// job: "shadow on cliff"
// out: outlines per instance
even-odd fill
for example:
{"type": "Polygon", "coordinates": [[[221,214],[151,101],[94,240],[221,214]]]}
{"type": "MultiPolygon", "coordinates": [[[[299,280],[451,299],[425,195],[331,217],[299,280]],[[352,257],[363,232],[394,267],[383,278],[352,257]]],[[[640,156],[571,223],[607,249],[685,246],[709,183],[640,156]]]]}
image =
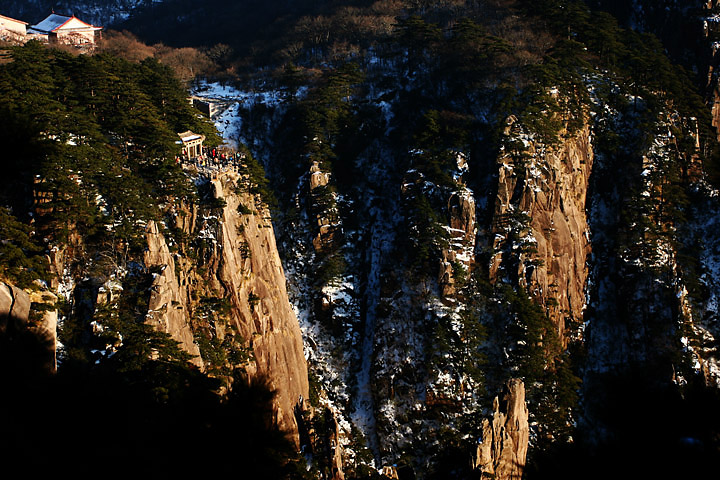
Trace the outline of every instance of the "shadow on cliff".
{"type": "MultiPolygon", "coordinates": [[[[0,379],[5,385],[28,384],[45,381],[50,377],[50,373],[54,366],[54,344],[49,338],[45,338],[30,329],[25,327],[24,323],[3,315],[0,319],[0,379]]],[[[5,389],[0,386],[0,397],[5,395],[5,389]]]]}
{"type": "Polygon", "coordinates": [[[616,375],[606,375],[593,379],[594,398],[587,401],[593,425],[580,430],[574,444],[549,449],[533,457],[526,470],[526,479],[574,479],[705,478],[713,478],[720,463],[720,392],[715,388],[705,386],[700,378],[692,379],[681,388],[671,383],[657,382],[658,372],[639,369],[616,375]]]}
{"type": "Polygon", "coordinates": [[[41,381],[28,382],[13,375],[2,378],[0,406],[3,410],[0,425],[0,460],[6,470],[14,466],[33,476],[44,473],[55,474],[63,472],[75,477],[129,478],[187,478],[193,475],[211,478],[228,475],[239,478],[264,478],[271,479],[300,478],[301,467],[291,437],[275,427],[272,399],[275,394],[264,379],[251,381],[239,375],[234,379],[230,393],[222,398],[215,393],[219,384],[200,373],[178,365],[161,365],[151,362],[141,371],[122,374],[115,372],[65,372],[41,381]]]}

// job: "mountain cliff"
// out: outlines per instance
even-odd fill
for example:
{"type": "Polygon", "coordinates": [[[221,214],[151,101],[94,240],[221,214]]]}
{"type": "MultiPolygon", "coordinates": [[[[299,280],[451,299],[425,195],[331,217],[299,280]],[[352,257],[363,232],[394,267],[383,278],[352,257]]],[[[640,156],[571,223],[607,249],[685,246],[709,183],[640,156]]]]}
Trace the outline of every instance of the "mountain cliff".
{"type": "Polygon", "coordinates": [[[259,376],[268,380],[270,387],[278,392],[276,403],[277,423],[282,429],[298,433],[294,410],[302,405],[302,399],[308,397],[307,374],[299,327],[285,291],[285,279],[275,244],[275,239],[267,207],[257,203],[252,194],[243,193],[245,178],[233,170],[215,174],[210,178],[200,177],[198,181],[207,183],[211,195],[210,200],[225,202],[220,212],[206,210],[192,204],[179,212],[177,228],[188,238],[204,239],[203,248],[192,254],[196,259],[171,254],[164,237],[154,222],[148,223],[147,232],[148,247],[144,255],[145,268],[161,270],[151,283],[147,317],[149,323],[178,341],[181,348],[193,356],[192,362],[201,368],[214,369],[227,367],[215,359],[206,358],[212,351],[201,351],[194,336],[212,331],[211,338],[220,342],[249,340],[249,345],[237,345],[248,350],[249,357],[245,368],[250,377],[259,376]],[[210,299],[222,299],[228,306],[226,319],[215,318],[204,310],[210,299]]]}
{"type": "MultiPolygon", "coordinates": [[[[671,64],[652,37],[624,30],[609,16],[576,2],[490,2],[457,22],[443,23],[442,7],[401,18],[394,35],[361,52],[357,58],[321,72],[287,69],[255,91],[223,89],[223,101],[238,103],[219,118],[230,123],[267,167],[287,214],[279,219],[280,249],[288,274],[291,299],[298,309],[309,356],[312,402],[335,416],[341,455],[344,475],[361,477],[367,466],[395,475],[470,477],[473,473],[460,465],[480,448],[487,473],[505,455],[490,444],[482,420],[496,418],[492,404],[510,378],[523,377],[528,411],[528,476],[569,476],[577,468],[603,475],[602,455],[617,455],[637,437],[620,423],[623,393],[639,400],[655,394],[674,410],[668,431],[658,432],[663,416],[654,409],[641,416],[643,426],[653,433],[652,446],[637,451],[636,467],[650,461],[653,449],[678,443],[699,472],[708,465],[686,439],[709,445],[708,431],[695,416],[683,427],[683,415],[714,394],[700,386],[714,366],[712,341],[714,337],[711,236],[705,221],[684,207],[699,202],[709,209],[715,195],[705,173],[713,169],[708,113],[687,76],[671,64]],[[492,20],[518,10],[559,36],[520,40],[528,31],[524,22],[495,24],[492,20]],[[303,77],[311,80],[307,88],[296,86],[303,77]]],[[[214,87],[195,92],[212,98],[214,87]]],[[[525,446],[522,440],[512,455],[520,455],[525,446]]]]}
{"type": "MultiPolygon", "coordinates": [[[[115,458],[128,457],[127,469],[145,465],[148,472],[228,472],[227,463],[205,465],[211,451],[222,452],[226,428],[241,436],[226,448],[238,448],[256,463],[248,471],[274,478],[294,470],[299,438],[299,422],[308,393],[307,371],[298,321],[290,305],[269,212],[258,187],[264,180],[252,158],[244,157],[212,167],[180,162],[175,121],[214,137],[212,126],[193,111],[172,72],[154,61],[134,65],[108,56],[76,57],[32,43],[9,52],[10,62],[2,70],[4,122],[23,154],[7,162],[17,182],[3,194],[2,225],[0,314],[3,347],[2,382],[12,394],[3,399],[3,408],[18,412],[18,421],[8,421],[6,439],[50,436],[49,425],[31,415],[38,396],[58,405],[50,414],[94,457],[85,466],[89,471],[115,458]],[[163,456],[189,442],[197,444],[197,457],[182,464],[166,465],[163,456]],[[97,404],[126,419],[121,426],[94,409],[97,404]],[[39,75],[34,87],[24,83],[24,74],[39,75]],[[129,109],[121,106],[124,95],[132,95],[129,109]],[[73,83],[58,104],[56,93],[73,83]],[[92,70],[90,81],[79,72],[92,70]],[[93,440],[105,430],[103,442],[93,440]]],[[[43,472],[62,458],[76,458],[78,452],[68,444],[52,452],[37,465],[43,472]]],[[[20,465],[32,455],[25,442],[6,444],[20,465]]]]}
{"type": "MultiPolygon", "coordinates": [[[[500,0],[475,3],[339,5],[281,21],[292,28],[267,46],[278,68],[251,70],[233,82],[195,81],[192,96],[207,101],[224,142],[238,150],[226,165],[176,163],[175,132],[191,128],[211,136],[211,130],[162,79],[167,69],[151,59],[132,67],[107,55],[75,58],[61,52],[41,54],[37,44],[18,49],[0,81],[8,120],[0,136],[21,132],[33,163],[14,162],[11,171],[25,182],[3,193],[8,226],[0,254],[13,261],[0,272],[21,288],[58,294],[59,371],[113,375],[149,396],[162,413],[192,395],[202,400],[183,410],[188,425],[209,425],[212,432],[222,431],[217,422],[195,416],[206,403],[194,376],[211,383],[222,404],[257,406],[266,427],[288,434],[294,453],[284,450],[270,478],[587,478],[701,475],[718,460],[718,324],[717,143],[708,85],[697,80],[709,67],[692,41],[666,51],[661,43],[675,37],[666,25],[701,26],[717,5],[694,2],[584,2],[573,0],[500,0]],[[56,73],[73,80],[38,82],[39,97],[20,95],[17,82],[56,73]],[[101,74],[108,69],[121,74],[122,88],[101,74]],[[659,456],[678,459],[670,465],[656,461],[659,456]]],[[[248,417],[242,409],[221,412],[239,423],[248,417]]],[[[699,46],[714,34],[698,29],[699,46]]],[[[200,427],[189,431],[207,440],[200,427]]],[[[260,452],[273,451],[269,439],[260,452]]]]}
{"type": "Polygon", "coordinates": [[[491,260],[490,271],[491,281],[497,281],[505,275],[515,278],[519,285],[532,294],[545,309],[557,328],[560,338],[565,338],[566,322],[575,325],[583,322],[583,313],[586,307],[586,284],[588,276],[587,260],[591,249],[590,234],[586,212],[586,203],[594,154],[591,130],[589,124],[554,148],[533,142],[512,117],[505,132],[508,144],[513,144],[503,150],[508,152],[499,158],[498,191],[494,212],[493,249],[496,253],[491,260]],[[518,214],[526,216],[529,222],[521,227],[520,238],[511,238],[517,226],[513,224],[518,214]]]}

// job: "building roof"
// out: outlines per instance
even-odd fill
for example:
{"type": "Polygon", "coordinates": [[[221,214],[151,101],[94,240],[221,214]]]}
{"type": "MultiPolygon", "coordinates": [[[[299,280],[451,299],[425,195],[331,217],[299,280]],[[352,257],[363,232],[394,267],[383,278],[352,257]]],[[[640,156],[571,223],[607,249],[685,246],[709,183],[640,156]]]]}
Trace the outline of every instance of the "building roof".
{"type": "Polygon", "coordinates": [[[204,136],[197,134],[196,134],[191,131],[185,131],[187,132],[178,133],[183,143],[186,143],[195,140],[204,140],[205,138],[204,136]]]}
{"type": "Polygon", "coordinates": [[[36,36],[42,36],[47,37],[48,35],[48,33],[47,32],[43,32],[36,30],[31,27],[27,29],[27,35],[36,36]]]}
{"type": "Polygon", "coordinates": [[[34,30],[45,33],[56,32],[64,27],[67,29],[88,29],[99,30],[103,27],[96,27],[85,22],[84,22],[73,15],[69,16],[60,15],[53,13],[41,22],[32,27],[34,30]]]}
{"type": "Polygon", "coordinates": [[[20,23],[26,25],[28,25],[28,23],[26,22],[2,15],[0,15],[0,19],[4,19],[9,20],[13,22],[20,23]]]}

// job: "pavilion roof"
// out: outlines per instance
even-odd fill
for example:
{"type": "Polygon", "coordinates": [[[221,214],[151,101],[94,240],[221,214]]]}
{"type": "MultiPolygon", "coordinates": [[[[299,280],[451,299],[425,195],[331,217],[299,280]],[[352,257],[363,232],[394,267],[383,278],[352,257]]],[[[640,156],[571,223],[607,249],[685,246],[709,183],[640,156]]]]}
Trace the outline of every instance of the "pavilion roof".
{"type": "Polygon", "coordinates": [[[180,133],[178,133],[179,136],[183,142],[187,142],[200,139],[204,140],[204,136],[200,135],[188,130],[188,131],[180,133]]]}

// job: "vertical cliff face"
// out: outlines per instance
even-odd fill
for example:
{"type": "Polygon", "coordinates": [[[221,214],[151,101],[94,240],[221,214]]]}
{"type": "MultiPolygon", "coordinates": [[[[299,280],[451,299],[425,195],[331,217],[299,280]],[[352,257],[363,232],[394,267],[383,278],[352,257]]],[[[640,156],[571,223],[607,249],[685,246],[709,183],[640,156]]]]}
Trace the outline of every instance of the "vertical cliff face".
{"type": "Polygon", "coordinates": [[[234,171],[227,171],[208,178],[199,178],[198,182],[207,184],[210,202],[218,202],[215,208],[188,206],[175,217],[176,225],[190,239],[200,239],[200,245],[191,242],[184,253],[171,254],[164,237],[153,222],[147,226],[148,248],[144,256],[146,268],[160,271],[154,274],[147,318],[155,327],[171,335],[183,349],[195,357],[194,363],[202,368],[208,352],[201,351],[195,339],[201,329],[212,331],[212,337],[222,341],[232,329],[240,335],[241,348],[249,348],[252,357],[242,366],[252,376],[264,378],[277,393],[275,401],[277,423],[282,428],[297,434],[295,409],[308,395],[308,379],[299,324],[291,308],[286,291],[284,274],[277,251],[269,210],[242,187],[247,180],[234,171]],[[229,326],[208,319],[201,313],[203,298],[221,299],[229,304],[229,326]]]}
{"type": "Polygon", "coordinates": [[[443,250],[440,265],[438,279],[442,297],[446,298],[453,296],[456,292],[457,270],[458,266],[465,272],[472,268],[475,261],[475,251],[477,231],[476,220],[476,207],[473,192],[463,186],[461,189],[452,193],[448,198],[447,212],[449,219],[449,225],[446,229],[450,237],[448,248],[443,250]]]}
{"type": "MultiPolygon", "coordinates": [[[[666,186],[680,180],[662,180],[646,189],[638,187],[645,177],[671,175],[668,165],[642,159],[656,154],[650,146],[665,145],[664,159],[673,148],[667,133],[681,127],[662,122],[664,100],[609,72],[588,72],[542,92],[543,101],[557,100],[560,110],[514,111],[523,121],[511,116],[497,146],[497,125],[490,125],[481,99],[469,116],[474,119],[470,144],[455,138],[413,147],[421,127],[402,115],[417,99],[403,103],[402,94],[382,89],[382,102],[368,94],[361,102],[381,106],[383,119],[374,119],[387,138],[372,142],[353,140],[361,145],[332,159],[334,167],[315,162],[306,170],[307,154],[295,159],[298,168],[284,171],[283,185],[298,177],[292,207],[298,208],[284,237],[295,302],[303,314],[303,325],[323,404],[337,415],[346,468],[360,455],[355,440],[366,442],[370,466],[399,464],[408,456],[419,477],[437,457],[435,445],[446,440],[436,433],[446,428],[459,437],[465,417],[478,418],[508,377],[526,377],[528,403],[524,428],[508,419],[500,401],[496,401],[494,421],[487,421],[475,467],[484,474],[518,478],[528,449],[577,438],[573,427],[585,408],[586,418],[599,416],[587,399],[607,387],[606,370],[644,363],[649,353],[677,351],[677,327],[687,307],[673,253],[665,257],[668,276],[635,265],[666,248],[650,239],[643,222],[627,220],[628,210],[645,220],[660,209],[666,186]],[[345,262],[335,271],[313,271],[331,252],[345,262]],[[632,225],[638,235],[621,245],[615,240],[632,225]],[[555,131],[557,124],[584,120],[576,130],[555,131]],[[505,441],[509,421],[517,431],[517,441],[505,441]],[[645,259],[632,258],[625,250],[649,253],[645,259]],[[585,405],[578,405],[576,392],[584,387],[585,405]],[[538,118],[562,110],[546,122],[538,118]],[[588,350],[590,361],[578,368],[588,350]],[[555,342],[552,325],[563,342],[555,342]],[[487,154],[500,146],[497,158],[487,154]],[[578,387],[581,374],[588,386],[578,387]],[[531,428],[535,444],[528,446],[531,428]],[[639,205],[647,195],[649,207],[639,205]]],[[[274,150],[258,154],[269,161],[293,149],[274,150]]],[[[675,151],[686,149],[682,135],[675,139],[675,151]]],[[[373,113],[363,111],[362,122],[370,122],[373,113]]],[[[281,138],[283,125],[270,138],[281,138]]],[[[464,438],[478,438],[474,430],[464,438]]],[[[657,230],[672,230],[666,223],[657,230]]]]}
{"type": "Polygon", "coordinates": [[[180,286],[175,266],[175,261],[167,245],[164,237],[158,228],[156,222],[149,222],[146,231],[146,236],[148,247],[144,255],[145,267],[151,270],[160,270],[154,274],[154,278],[150,291],[150,296],[147,317],[147,321],[158,330],[167,333],[175,340],[179,342],[179,346],[193,357],[191,361],[200,368],[203,364],[199,348],[195,342],[189,320],[189,313],[188,291],[180,286]]]}
{"type": "Polygon", "coordinates": [[[308,175],[309,201],[309,214],[315,218],[314,232],[315,234],[312,243],[317,254],[329,253],[337,249],[342,228],[337,208],[336,198],[333,192],[329,189],[330,173],[323,171],[316,160],[310,167],[308,175]]]}
{"type": "MultiPolygon", "coordinates": [[[[233,171],[224,171],[210,176],[194,172],[196,183],[206,190],[202,203],[176,206],[169,222],[149,221],[145,228],[146,249],[138,259],[124,267],[114,266],[112,271],[83,278],[71,274],[69,266],[77,261],[70,252],[52,256],[53,286],[71,309],[83,331],[83,342],[106,328],[93,317],[103,305],[114,309],[125,296],[134,295],[141,300],[136,303],[137,314],[156,330],[165,333],[192,357],[191,362],[206,373],[222,377],[231,374],[234,368],[241,368],[252,378],[262,379],[275,391],[274,406],[275,420],[278,427],[297,436],[296,409],[308,395],[308,376],[299,324],[289,302],[268,208],[255,196],[248,192],[248,179],[233,171]]],[[[0,313],[10,312],[9,318],[25,318],[31,302],[46,302],[50,300],[31,297],[17,289],[0,289],[0,313]]],[[[57,315],[51,310],[43,314],[42,330],[54,346],[57,315]]],[[[113,345],[92,351],[99,361],[113,354],[113,345]]],[[[92,259],[82,258],[83,262],[92,265],[92,259]]]]}
{"type": "Polygon", "coordinates": [[[191,298],[211,293],[231,302],[230,317],[238,332],[252,350],[252,359],[247,367],[249,374],[265,377],[276,391],[277,423],[282,427],[296,432],[295,408],[308,394],[308,377],[299,324],[289,302],[285,285],[285,278],[276,247],[274,232],[267,207],[256,202],[253,195],[238,190],[244,181],[236,172],[226,172],[210,180],[213,198],[225,201],[220,214],[215,218],[207,213],[198,215],[196,224],[189,233],[204,236],[210,240],[202,261],[203,275],[196,270],[186,272],[191,298]]]}
{"type": "Polygon", "coordinates": [[[567,321],[581,322],[586,305],[585,290],[588,273],[586,261],[591,250],[588,224],[585,210],[590,175],[594,156],[589,125],[554,147],[547,147],[525,133],[512,117],[505,131],[506,146],[503,155],[499,158],[498,189],[495,205],[493,227],[493,256],[490,267],[490,275],[493,282],[503,277],[515,281],[544,306],[562,336],[567,321]]]}
{"type": "Polygon", "coordinates": [[[698,66],[707,70],[707,82],[705,86],[706,101],[710,105],[712,120],[712,124],[718,132],[718,138],[720,141],[720,84],[718,80],[720,77],[720,44],[718,41],[720,33],[720,3],[715,0],[708,0],[704,6],[703,32],[706,44],[705,48],[710,52],[706,56],[707,60],[707,64],[698,66]]]}
{"type": "Polygon", "coordinates": [[[3,331],[7,329],[18,329],[20,326],[28,321],[30,310],[30,297],[26,292],[8,283],[3,282],[0,285],[0,317],[3,321],[1,327],[3,331]]]}

